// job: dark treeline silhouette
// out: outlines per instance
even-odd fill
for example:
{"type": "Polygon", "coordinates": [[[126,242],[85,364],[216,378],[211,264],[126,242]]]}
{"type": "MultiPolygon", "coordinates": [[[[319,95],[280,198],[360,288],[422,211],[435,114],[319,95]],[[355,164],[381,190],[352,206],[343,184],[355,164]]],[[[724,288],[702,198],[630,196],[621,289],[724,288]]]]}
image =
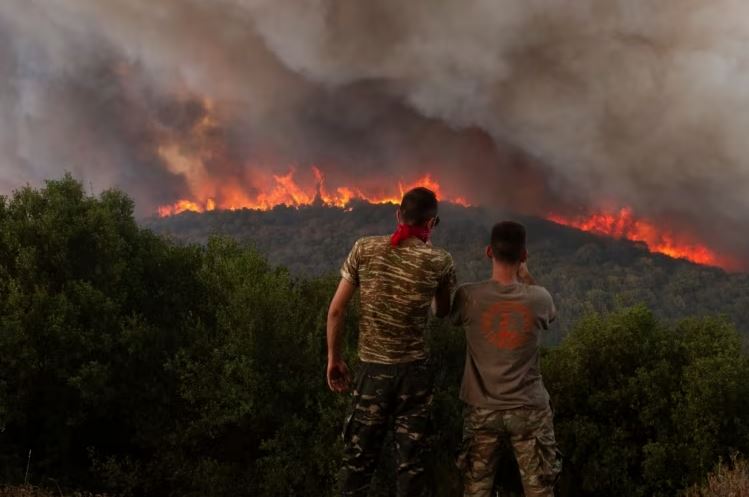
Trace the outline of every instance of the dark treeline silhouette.
{"type": "MultiPolygon", "coordinates": [[[[27,478],[40,486],[86,489],[124,495],[173,496],[333,496],[340,459],[340,427],[348,398],[329,393],[324,382],[326,307],[337,281],[330,273],[357,235],[389,228],[391,209],[363,207],[346,214],[320,207],[301,211],[278,209],[269,215],[250,213],[179,216],[168,221],[170,228],[202,242],[206,233],[231,231],[255,242],[257,249],[227,238],[213,238],[201,245],[171,242],[136,224],[131,200],[112,190],[93,198],[68,176],[38,189],[24,188],[0,203],[0,483],[17,484],[27,478]],[[292,272],[274,264],[287,257],[292,272]]],[[[749,361],[731,321],[720,317],[683,318],[710,309],[710,301],[692,309],[700,298],[711,298],[705,282],[724,282],[725,293],[713,297],[728,309],[746,299],[744,278],[652,256],[629,244],[617,244],[529,220],[530,233],[542,233],[533,246],[536,275],[563,294],[559,306],[566,323],[575,322],[560,345],[545,351],[542,367],[556,413],[557,435],[566,457],[560,496],[673,496],[704,477],[721,458],[749,450],[749,361]],[[672,302],[654,314],[647,307],[672,302]],[[593,288],[604,295],[591,300],[593,288]],[[641,299],[646,305],[628,306],[641,299]]],[[[461,405],[456,397],[466,346],[460,331],[435,319],[428,332],[436,383],[430,468],[437,496],[460,496],[460,480],[452,460],[460,444],[461,405]]],[[[483,221],[471,221],[479,211],[445,208],[443,242],[461,258],[482,246],[483,221]]],[[[386,449],[372,495],[389,496],[393,453],[386,449]]],[[[345,355],[355,365],[356,312],[347,315],[345,355]]],[[[518,480],[509,455],[505,453],[500,483],[510,491],[518,491],[518,480]]],[[[463,279],[483,275],[484,261],[465,257],[463,279]]]]}

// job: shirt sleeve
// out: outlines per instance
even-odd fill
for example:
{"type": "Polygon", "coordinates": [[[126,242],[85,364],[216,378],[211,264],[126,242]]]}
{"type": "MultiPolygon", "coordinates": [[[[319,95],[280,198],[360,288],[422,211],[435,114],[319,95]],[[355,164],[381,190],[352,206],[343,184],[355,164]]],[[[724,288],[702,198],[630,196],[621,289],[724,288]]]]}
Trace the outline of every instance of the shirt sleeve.
{"type": "Polygon", "coordinates": [[[551,295],[549,295],[550,309],[550,314],[549,323],[550,323],[556,320],[557,314],[557,310],[555,304],[551,295]]]}
{"type": "Polygon", "coordinates": [[[457,285],[457,277],[455,268],[454,263],[452,258],[448,253],[447,257],[446,264],[440,279],[439,286],[441,288],[447,288],[451,294],[457,285]]]}
{"type": "Polygon", "coordinates": [[[555,305],[552,297],[549,292],[545,289],[541,288],[542,294],[542,302],[541,311],[538,316],[541,322],[543,329],[548,329],[549,325],[556,319],[557,313],[555,305]]]}
{"type": "Polygon", "coordinates": [[[450,313],[450,320],[454,325],[459,326],[466,324],[466,309],[465,309],[467,301],[465,288],[461,286],[456,290],[452,303],[450,313]]]}
{"type": "Polygon", "coordinates": [[[359,239],[353,247],[343,264],[340,271],[341,277],[356,286],[359,286],[359,268],[361,256],[361,244],[359,239]]]}

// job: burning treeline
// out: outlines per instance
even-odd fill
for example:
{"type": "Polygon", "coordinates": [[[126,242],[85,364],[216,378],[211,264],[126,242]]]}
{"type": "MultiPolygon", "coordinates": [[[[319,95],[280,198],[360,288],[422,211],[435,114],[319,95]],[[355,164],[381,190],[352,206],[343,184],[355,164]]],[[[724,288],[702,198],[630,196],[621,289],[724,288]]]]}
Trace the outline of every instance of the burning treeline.
{"type": "Polygon", "coordinates": [[[243,209],[268,210],[281,205],[295,207],[309,206],[318,203],[322,205],[346,208],[354,200],[364,201],[374,204],[397,204],[405,192],[417,186],[427,187],[436,193],[439,199],[464,206],[471,205],[462,197],[445,196],[440,185],[428,174],[409,184],[399,182],[396,189],[381,189],[376,192],[366,192],[355,186],[340,186],[331,191],[326,185],[323,173],[313,165],[311,169],[315,179],[315,184],[301,184],[296,181],[293,169],[284,175],[272,175],[272,183],[262,178],[269,185],[254,197],[247,195],[244,191],[233,188],[213,190],[217,195],[204,191],[197,201],[185,199],[158,208],[158,216],[165,217],[188,211],[195,212],[207,212],[215,210],[234,210],[243,209]]]}
{"type": "Polygon", "coordinates": [[[4,191],[70,170],[96,189],[117,185],[133,195],[141,215],[216,208],[269,208],[276,204],[303,205],[316,199],[338,206],[355,197],[380,202],[398,197],[401,188],[427,181],[440,187],[443,199],[475,205],[499,205],[591,230],[643,241],[657,251],[723,267],[746,268],[749,257],[749,143],[742,134],[749,121],[749,51],[745,45],[749,28],[749,5],[738,0],[616,0],[611,2],[542,0],[376,2],[269,0],[53,0],[45,3],[10,0],[0,3],[0,139],[0,189],[4,191]]]}
{"type": "Polygon", "coordinates": [[[371,172],[368,182],[351,174],[350,184],[329,187],[322,169],[313,165],[306,172],[289,165],[286,171],[274,164],[268,165],[248,163],[233,164],[225,142],[219,117],[215,115],[214,103],[204,98],[199,104],[202,110],[201,115],[185,132],[168,136],[158,147],[157,152],[165,167],[172,172],[183,177],[187,184],[186,196],[170,204],[160,205],[157,209],[159,216],[173,215],[185,211],[203,212],[217,209],[232,210],[245,208],[250,209],[269,210],[278,205],[301,206],[318,202],[332,206],[345,207],[353,200],[361,200],[373,203],[397,203],[405,191],[416,186],[425,186],[433,190],[439,197],[461,205],[470,205],[464,197],[444,193],[441,185],[433,180],[430,172],[425,172],[412,181],[391,184],[388,177],[371,172]]]}
{"type": "MultiPolygon", "coordinates": [[[[158,208],[158,216],[166,217],[186,212],[209,212],[215,210],[236,210],[240,209],[269,210],[277,206],[303,207],[316,204],[346,208],[355,200],[364,201],[375,204],[397,204],[405,191],[416,186],[424,186],[433,190],[441,200],[464,206],[472,205],[463,197],[445,195],[439,182],[435,181],[429,174],[409,184],[399,182],[396,189],[381,189],[375,193],[367,193],[356,187],[340,186],[331,191],[326,187],[324,175],[319,168],[312,166],[311,170],[315,179],[314,183],[298,183],[293,169],[284,175],[272,175],[272,182],[255,197],[248,196],[245,192],[230,185],[227,189],[202,190],[193,200],[184,199],[158,208]]],[[[717,253],[684,233],[675,233],[665,228],[660,228],[647,220],[635,218],[631,209],[624,208],[617,212],[603,213],[573,217],[550,213],[546,218],[560,224],[603,235],[645,243],[651,251],[705,265],[715,266],[730,270],[741,268],[741,262],[717,253]]]]}

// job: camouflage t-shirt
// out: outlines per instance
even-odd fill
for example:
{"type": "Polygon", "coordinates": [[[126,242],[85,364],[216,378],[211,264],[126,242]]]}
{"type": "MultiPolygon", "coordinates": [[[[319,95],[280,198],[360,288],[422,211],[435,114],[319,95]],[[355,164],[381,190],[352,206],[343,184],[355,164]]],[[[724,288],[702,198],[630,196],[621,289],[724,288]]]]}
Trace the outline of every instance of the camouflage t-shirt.
{"type": "Polygon", "coordinates": [[[357,241],[343,265],[341,272],[342,277],[360,288],[361,309],[359,343],[359,356],[362,361],[387,364],[404,363],[426,358],[424,334],[431,302],[438,288],[445,287],[451,291],[457,282],[452,258],[448,252],[425,243],[415,237],[405,240],[397,247],[391,247],[389,236],[364,237],[357,241]]]}

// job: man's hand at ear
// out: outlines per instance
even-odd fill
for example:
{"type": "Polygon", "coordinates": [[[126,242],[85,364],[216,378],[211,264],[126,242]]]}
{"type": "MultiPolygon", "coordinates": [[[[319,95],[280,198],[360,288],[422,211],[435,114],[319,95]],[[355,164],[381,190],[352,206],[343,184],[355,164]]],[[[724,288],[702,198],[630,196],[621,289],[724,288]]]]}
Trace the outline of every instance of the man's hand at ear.
{"type": "Polygon", "coordinates": [[[534,285],[536,284],[535,280],[529,271],[528,267],[526,262],[522,262],[519,267],[517,276],[520,281],[526,284],[530,285],[534,285]]]}

